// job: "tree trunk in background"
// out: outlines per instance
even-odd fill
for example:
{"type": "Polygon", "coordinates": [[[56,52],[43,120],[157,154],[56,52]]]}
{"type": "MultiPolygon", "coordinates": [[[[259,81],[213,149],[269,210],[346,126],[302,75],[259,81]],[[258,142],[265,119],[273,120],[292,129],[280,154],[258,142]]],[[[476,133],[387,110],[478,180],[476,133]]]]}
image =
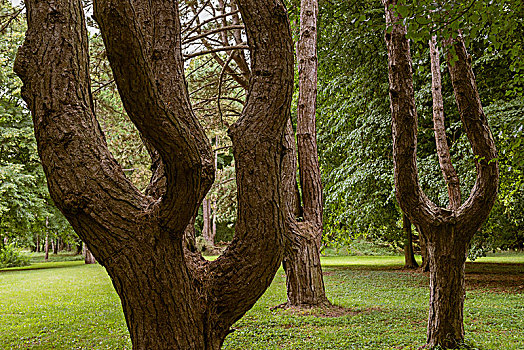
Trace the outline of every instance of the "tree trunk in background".
{"type": "Polygon", "coordinates": [[[49,240],[48,223],[48,217],[46,217],[45,226],[46,224],[46,234],[44,250],[45,254],[44,260],[47,262],[49,257],[49,240]]]}
{"type": "Polygon", "coordinates": [[[320,250],[322,235],[322,191],[316,141],[316,109],[317,87],[317,58],[316,49],[318,5],[317,0],[301,0],[301,35],[297,47],[297,53],[299,72],[299,91],[296,147],[291,121],[289,121],[286,130],[286,176],[285,183],[288,212],[288,238],[283,263],[287,280],[287,307],[321,307],[331,305],[326,296],[320,260],[320,250]],[[300,207],[300,197],[296,183],[296,155],[295,146],[298,150],[299,171],[303,203],[303,222],[297,221],[301,212],[300,207]]]}
{"type": "Polygon", "coordinates": [[[125,176],[120,165],[112,157],[93,111],[89,77],[88,36],[81,0],[26,1],[28,32],[14,65],[24,84],[22,94],[32,113],[39,153],[52,199],[99,262],[105,267],[120,298],[134,350],[219,349],[233,324],[249,310],[268,287],[281,264],[284,247],[285,217],[281,186],[284,127],[290,115],[294,75],[293,44],[286,8],[281,0],[237,0],[250,49],[252,69],[248,97],[241,116],[229,129],[235,159],[238,200],[238,213],[234,239],[223,254],[213,262],[196,259],[184,247],[183,240],[187,228],[214,181],[213,153],[209,141],[191,109],[185,81],[177,1],[137,1],[94,0],[94,11],[116,83],[128,116],[158,155],[158,166],[148,187],[149,195],[140,192],[125,176]]]}
{"type": "Polygon", "coordinates": [[[404,252],[405,256],[405,263],[404,267],[410,269],[414,269],[419,267],[414,255],[413,244],[413,237],[412,233],[411,222],[405,213],[403,216],[403,228],[405,236],[404,252]]]}
{"type": "Polygon", "coordinates": [[[426,238],[425,237],[421,232],[419,228],[417,228],[418,233],[419,231],[419,235],[421,254],[422,259],[421,270],[423,272],[429,272],[429,266],[430,266],[429,262],[429,258],[427,250],[426,238]]]}
{"type": "Polygon", "coordinates": [[[203,225],[202,234],[208,243],[214,245],[214,240],[210,240],[212,239],[212,231],[211,210],[211,200],[207,196],[203,201],[203,225]]]}
{"type": "Polygon", "coordinates": [[[83,253],[83,242],[80,242],[76,244],[76,255],[79,255],[83,253]]]}
{"type": "Polygon", "coordinates": [[[37,232],[36,237],[36,246],[35,250],[36,252],[40,252],[41,251],[40,244],[40,236],[37,232]]]}
{"type": "MultiPolygon", "coordinates": [[[[481,104],[469,58],[460,34],[452,43],[456,56],[448,52],[448,65],[459,112],[474,154],[477,173],[477,179],[469,197],[462,206],[454,207],[461,201],[455,197],[450,199],[450,208],[440,208],[430,201],[421,188],[418,179],[416,159],[417,137],[417,116],[413,86],[412,67],[409,42],[406,36],[407,31],[394,10],[397,0],[383,0],[386,12],[387,29],[385,36],[388,52],[388,61],[392,120],[394,175],[397,200],[402,210],[419,229],[425,238],[430,268],[430,308],[428,321],[427,344],[432,347],[439,345],[445,348],[455,348],[464,341],[463,315],[464,293],[464,267],[468,244],[474,235],[487,218],[496,198],[499,178],[497,156],[493,138],[481,104]]],[[[445,139],[445,130],[440,129],[437,136],[442,141],[437,141],[442,170],[447,178],[448,165],[445,152],[441,152],[445,139]]],[[[435,121],[436,132],[443,124],[443,120],[438,117],[435,121]]],[[[435,112],[440,113],[438,97],[435,112]]],[[[456,186],[450,194],[456,196],[456,186]]],[[[435,56],[431,62],[435,66],[435,56]]],[[[449,185],[457,185],[450,180],[449,185]]]]}
{"type": "Polygon", "coordinates": [[[88,247],[84,242],[83,247],[83,252],[85,264],[95,264],[97,263],[96,259],[91,252],[88,247]]]}

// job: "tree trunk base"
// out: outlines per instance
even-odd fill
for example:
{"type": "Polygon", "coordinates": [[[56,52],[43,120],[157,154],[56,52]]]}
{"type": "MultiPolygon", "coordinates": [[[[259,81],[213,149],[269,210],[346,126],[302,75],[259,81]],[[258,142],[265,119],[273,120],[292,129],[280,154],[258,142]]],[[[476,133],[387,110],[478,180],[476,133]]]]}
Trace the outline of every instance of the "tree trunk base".
{"type": "Polygon", "coordinates": [[[320,246],[315,234],[315,228],[310,224],[306,222],[299,222],[294,229],[293,241],[288,245],[283,261],[283,266],[286,274],[287,286],[287,295],[288,299],[287,303],[289,307],[308,308],[312,308],[331,305],[325,294],[322,270],[320,260],[320,246]]]}

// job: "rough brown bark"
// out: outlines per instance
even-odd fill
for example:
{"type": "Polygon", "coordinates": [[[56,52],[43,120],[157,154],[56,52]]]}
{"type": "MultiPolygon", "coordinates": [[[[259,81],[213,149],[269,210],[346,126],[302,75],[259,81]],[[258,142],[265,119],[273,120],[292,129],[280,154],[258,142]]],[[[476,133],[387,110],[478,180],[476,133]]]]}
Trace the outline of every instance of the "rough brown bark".
{"type": "Polygon", "coordinates": [[[403,228],[405,236],[404,252],[405,256],[405,263],[404,267],[410,269],[414,269],[419,267],[414,255],[413,244],[413,238],[411,226],[411,222],[405,213],[403,215],[403,228]]]}
{"type": "Polygon", "coordinates": [[[283,130],[289,115],[293,82],[293,48],[286,10],[280,0],[238,0],[252,54],[252,74],[249,84],[249,95],[241,118],[230,129],[236,165],[239,207],[235,238],[225,253],[217,261],[207,262],[194,258],[183,245],[186,229],[212,183],[214,175],[213,159],[209,142],[191,110],[184,77],[177,1],[95,1],[94,9],[121,97],[128,114],[150,146],[157,152],[163,168],[163,181],[156,182],[158,196],[142,194],[127,179],[109,151],[93,111],[89,80],[87,34],[81,1],[53,0],[45,1],[27,0],[26,4],[28,23],[26,39],[16,59],[16,70],[24,83],[23,96],[32,112],[39,152],[53,200],[110,275],[121,301],[134,349],[219,349],[232,324],[251,308],[269,285],[281,262],[283,251],[284,215],[281,191],[281,163],[283,130]]]}
{"type": "Polygon", "coordinates": [[[287,201],[291,210],[288,215],[294,215],[289,226],[289,234],[283,264],[287,279],[287,307],[310,307],[329,306],[330,304],[326,296],[320,260],[320,248],[322,236],[322,191],[316,140],[317,61],[317,27],[318,5],[317,0],[302,0],[300,19],[301,34],[297,47],[297,54],[299,74],[299,93],[297,113],[297,144],[300,182],[302,191],[303,215],[303,222],[297,222],[297,200],[300,207],[300,198],[296,184],[296,168],[295,143],[292,126],[289,121],[286,133],[289,157],[288,165],[289,177],[289,193],[287,201]]]}
{"type": "Polygon", "coordinates": [[[439,52],[436,41],[436,36],[429,41],[431,63],[432,81],[433,115],[434,132],[435,136],[438,159],[447,186],[449,202],[448,208],[455,209],[459,208],[461,203],[461,199],[460,182],[455,169],[452,164],[450,152],[447,141],[445,128],[444,109],[440,68],[440,61],[439,52]]]}
{"type": "Polygon", "coordinates": [[[459,36],[453,43],[454,49],[457,53],[456,62],[452,63],[452,55],[448,53],[448,63],[459,112],[475,156],[477,180],[468,199],[459,208],[440,208],[430,201],[420,188],[417,174],[416,157],[417,135],[417,118],[413,88],[412,67],[409,44],[406,34],[406,29],[398,20],[393,10],[397,0],[384,0],[388,30],[385,35],[388,52],[390,91],[392,118],[394,170],[396,194],[400,207],[425,236],[430,268],[430,309],[428,321],[428,345],[433,346],[440,345],[447,348],[455,347],[464,340],[463,318],[464,290],[464,269],[467,246],[474,234],[487,218],[496,198],[498,183],[498,167],[494,142],[481,105],[472,70],[463,42],[459,36]]]}
{"type": "Polygon", "coordinates": [[[298,218],[302,216],[302,209],[296,176],[297,165],[296,146],[293,128],[289,119],[286,129],[284,146],[285,150],[283,181],[284,195],[286,203],[287,218],[286,247],[283,262],[283,266],[286,274],[287,300],[281,307],[298,307],[305,308],[329,306],[330,303],[326,297],[320,261],[320,248],[316,228],[308,221],[299,222],[298,218]]]}

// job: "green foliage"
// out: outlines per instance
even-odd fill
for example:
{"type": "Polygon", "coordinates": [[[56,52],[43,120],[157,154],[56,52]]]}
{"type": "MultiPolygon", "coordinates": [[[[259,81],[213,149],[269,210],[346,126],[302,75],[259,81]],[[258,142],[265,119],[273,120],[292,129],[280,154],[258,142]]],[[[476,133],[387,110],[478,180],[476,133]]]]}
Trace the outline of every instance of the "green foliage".
{"type": "Polygon", "coordinates": [[[0,268],[20,267],[29,265],[29,258],[25,255],[18,249],[12,244],[7,244],[9,245],[0,246],[0,268]]]}
{"type": "Polygon", "coordinates": [[[499,54],[508,58],[511,78],[508,82],[508,94],[514,96],[522,95],[524,87],[524,67],[522,38],[524,34],[524,13],[521,0],[506,0],[498,1],[486,0],[462,2],[447,0],[437,2],[429,0],[400,2],[396,7],[397,13],[402,17],[401,21],[408,27],[408,37],[413,40],[414,44],[419,47],[425,47],[431,36],[436,35],[439,40],[457,36],[460,29],[464,35],[467,44],[477,43],[482,45],[488,53],[495,55],[499,54]]]}
{"type": "Polygon", "coordinates": [[[322,3],[319,35],[319,77],[317,130],[325,200],[325,239],[332,244],[336,241],[343,242],[364,234],[399,236],[399,229],[396,224],[399,217],[393,190],[392,151],[388,95],[387,68],[387,57],[383,42],[383,9],[379,2],[364,2],[357,8],[346,2],[336,4],[322,3]]]}

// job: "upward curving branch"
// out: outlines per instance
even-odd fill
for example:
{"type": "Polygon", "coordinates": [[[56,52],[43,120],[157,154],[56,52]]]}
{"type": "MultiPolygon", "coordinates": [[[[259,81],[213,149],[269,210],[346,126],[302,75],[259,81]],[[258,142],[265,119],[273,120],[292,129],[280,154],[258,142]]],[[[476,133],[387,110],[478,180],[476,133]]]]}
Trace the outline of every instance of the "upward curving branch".
{"type": "Polygon", "coordinates": [[[235,237],[225,253],[218,259],[210,264],[210,293],[215,300],[220,319],[236,320],[247,311],[246,305],[252,305],[269,285],[282,260],[284,227],[284,203],[281,192],[281,177],[283,150],[283,134],[285,125],[290,116],[290,109],[293,81],[293,45],[285,7],[277,0],[262,1],[248,0],[239,0],[238,4],[246,29],[248,41],[251,51],[252,64],[247,99],[242,115],[229,131],[233,144],[238,193],[238,216],[235,228],[235,237]],[[256,182],[250,181],[254,174],[262,181],[256,182]],[[226,307],[237,302],[238,309],[226,307]],[[242,266],[238,265],[239,257],[244,257],[242,266]],[[264,267],[259,266],[262,261],[264,267]]]}
{"type": "Polygon", "coordinates": [[[457,220],[461,223],[460,229],[468,231],[469,239],[477,232],[477,227],[487,219],[497,197],[499,178],[498,157],[493,137],[486,117],[483,110],[471,63],[471,58],[467,52],[461,34],[452,41],[453,50],[448,50],[447,60],[459,113],[473,151],[477,173],[476,181],[470,195],[457,214],[457,220]],[[469,226],[475,229],[467,230],[469,226]]]}
{"type": "Polygon", "coordinates": [[[168,1],[154,1],[147,7],[139,1],[94,1],[94,14],[99,24],[113,72],[124,106],[130,118],[135,124],[143,137],[155,148],[163,162],[167,181],[165,192],[157,213],[162,217],[166,226],[181,235],[213,181],[214,175],[213,159],[210,145],[190,106],[185,82],[181,49],[180,25],[176,3],[168,1]],[[195,198],[190,203],[186,198],[195,198]]]}
{"type": "Polygon", "coordinates": [[[107,264],[119,253],[126,250],[141,237],[131,233],[138,229],[134,217],[143,214],[152,203],[151,199],[144,196],[126,179],[121,168],[113,158],[106,145],[105,138],[95,117],[91,95],[88,62],[87,31],[81,1],[26,1],[28,25],[25,42],[19,50],[14,69],[23,81],[22,95],[32,112],[38,149],[52,199],[64,213],[82,239],[89,242],[89,246],[102,264],[107,264]]]}
{"type": "Polygon", "coordinates": [[[430,51],[430,55],[432,78],[433,116],[434,131],[436,143],[437,153],[439,159],[439,163],[447,185],[449,201],[449,208],[456,210],[460,206],[461,202],[460,181],[451,161],[450,151],[447,141],[445,127],[444,109],[442,93],[442,86],[440,68],[440,56],[436,41],[436,36],[429,41],[430,51]]]}

